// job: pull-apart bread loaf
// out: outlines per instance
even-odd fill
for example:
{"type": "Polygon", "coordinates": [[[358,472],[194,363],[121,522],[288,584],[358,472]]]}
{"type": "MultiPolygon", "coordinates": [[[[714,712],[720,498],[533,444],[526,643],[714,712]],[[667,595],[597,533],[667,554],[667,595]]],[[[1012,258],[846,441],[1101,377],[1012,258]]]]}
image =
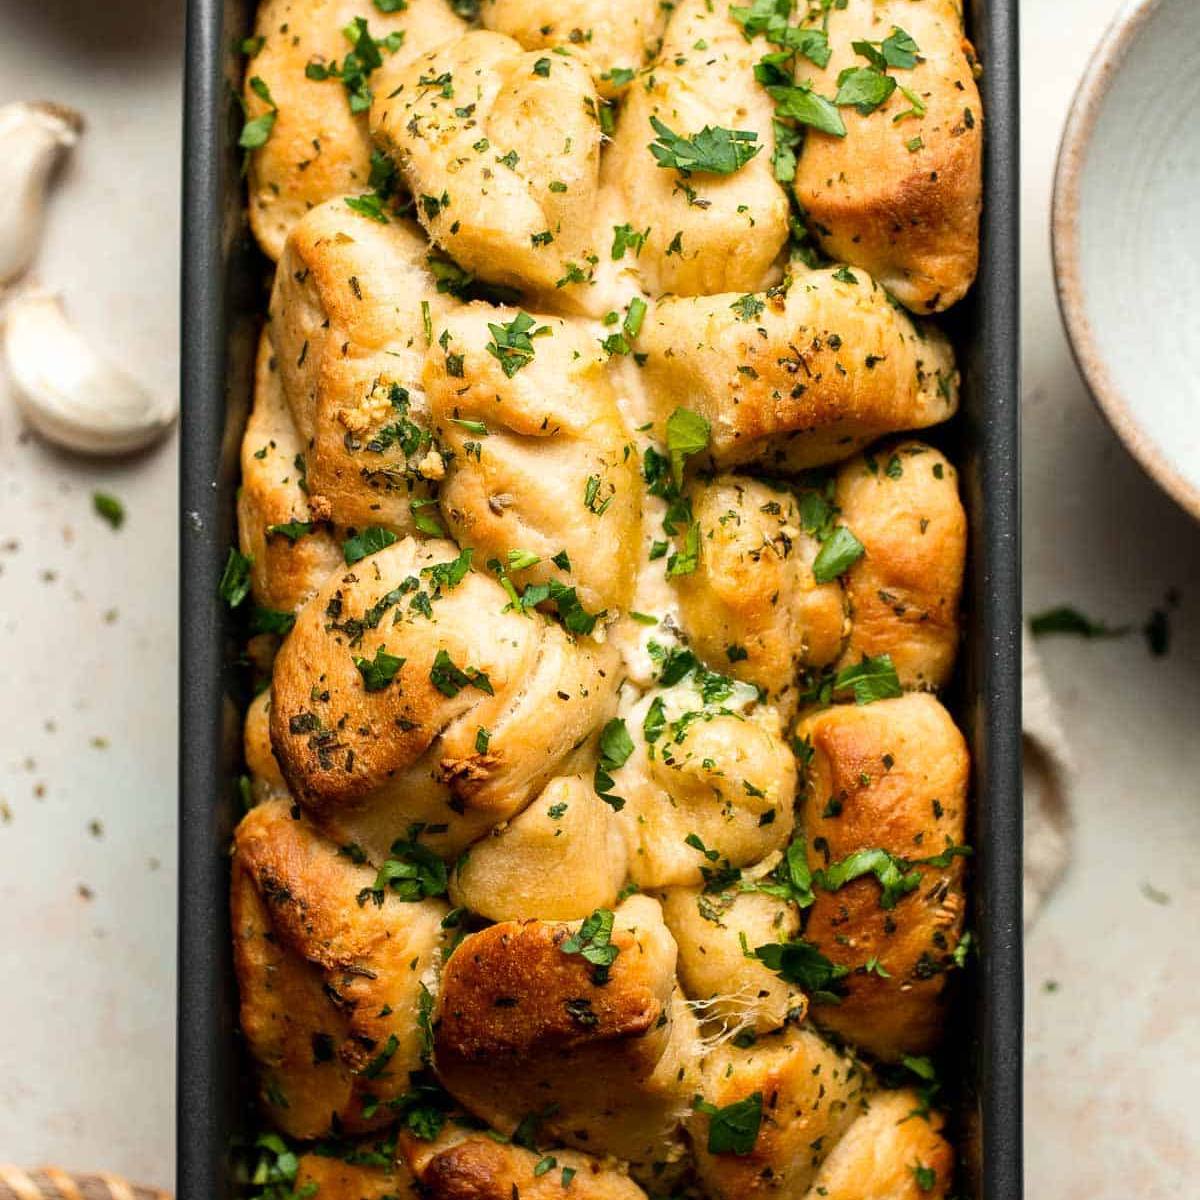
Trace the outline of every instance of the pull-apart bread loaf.
{"type": "Polygon", "coordinates": [[[959,378],[949,339],[926,318],[962,297],[976,270],[982,124],[971,50],[952,0],[755,1],[695,0],[264,0],[245,52],[251,226],[276,270],[243,446],[238,539],[221,590],[248,618],[248,656],[262,685],[245,720],[246,812],[233,840],[232,909],[242,1028],[268,1122],[248,1171],[260,1193],[340,1200],[634,1200],[638,1197],[923,1200],[953,1191],[955,1158],[937,1107],[940,1034],[971,944],[965,902],[968,748],[938,694],[953,677],[967,536],[956,472],[933,430],[957,411],[959,378]]]}

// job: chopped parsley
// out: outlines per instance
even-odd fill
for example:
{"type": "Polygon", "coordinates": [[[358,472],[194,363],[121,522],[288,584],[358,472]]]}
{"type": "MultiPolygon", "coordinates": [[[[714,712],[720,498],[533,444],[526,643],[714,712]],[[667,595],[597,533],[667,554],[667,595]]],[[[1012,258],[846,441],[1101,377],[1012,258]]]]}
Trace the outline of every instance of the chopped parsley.
{"type": "Polygon", "coordinates": [[[881,700],[899,697],[904,693],[889,654],[884,654],[874,658],[864,655],[860,662],[846,667],[836,673],[827,673],[818,679],[815,685],[805,693],[801,699],[829,705],[837,694],[849,691],[858,705],[864,705],[881,700]]]}
{"type": "MultiPolygon", "coordinates": [[[[845,68],[838,76],[838,90],[834,101],[837,106],[853,107],[863,116],[870,115],[890,99],[899,86],[896,79],[887,72],[891,69],[912,69],[918,62],[919,48],[914,39],[901,28],[893,26],[891,34],[880,42],[856,41],[852,44],[855,53],[867,60],[867,66],[845,68]]],[[[895,119],[900,120],[907,116],[924,116],[925,106],[909,89],[900,88],[913,107],[895,119]]]]}
{"type": "Polygon", "coordinates": [[[429,673],[430,680],[438,691],[449,698],[457,697],[465,687],[472,686],[490,695],[494,695],[494,690],[487,675],[483,672],[470,667],[463,670],[454,663],[445,649],[439,649],[429,673]]]}
{"type": "Polygon", "coordinates": [[[291,522],[269,525],[265,528],[268,536],[276,535],[284,537],[293,544],[313,532],[314,522],[289,521],[291,522]]]}
{"type": "Polygon", "coordinates": [[[384,647],[379,647],[373,660],[355,656],[353,660],[356,667],[362,676],[365,690],[370,693],[383,691],[391,684],[407,660],[388,654],[384,647]]]}
{"type": "Polygon", "coordinates": [[[611,773],[624,765],[633,753],[634,745],[623,718],[613,718],[603,727],[599,742],[599,756],[594,773],[594,789],[597,795],[616,811],[620,811],[625,805],[625,799],[612,793],[615,783],[611,773]]]}
{"type": "Polygon", "coordinates": [[[782,859],[771,874],[770,881],[757,884],[756,890],[792,902],[802,908],[810,907],[815,899],[812,889],[813,877],[808,864],[803,839],[798,838],[789,844],[782,859]]]}
{"type": "Polygon", "coordinates": [[[414,838],[397,840],[391,846],[389,856],[381,866],[374,884],[358,893],[357,900],[361,907],[370,899],[380,908],[383,904],[386,893],[395,894],[402,902],[413,903],[423,899],[445,895],[448,889],[448,871],[445,863],[432,851],[413,840],[421,828],[415,825],[410,831],[414,838]]]}
{"type": "Polygon", "coordinates": [[[924,1165],[918,1161],[912,1168],[915,1180],[920,1190],[924,1192],[931,1192],[937,1184],[937,1173],[935,1169],[924,1165]]]}
{"type": "Polygon", "coordinates": [[[842,107],[853,107],[863,116],[869,115],[885,103],[897,89],[896,80],[873,66],[849,67],[840,73],[838,79],[838,89],[834,99],[835,104],[842,107]]]}
{"type": "Polygon", "coordinates": [[[383,65],[381,50],[392,52],[399,48],[404,36],[402,31],[393,32],[383,39],[375,39],[370,33],[367,20],[358,16],[342,31],[353,47],[345,56],[341,64],[310,61],[305,68],[306,78],[318,81],[333,79],[341,80],[345,88],[351,113],[364,113],[371,105],[373,94],[368,81],[371,74],[383,65]]]}
{"type": "Polygon", "coordinates": [[[632,351],[632,344],[640,333],[647,310],[647,303],[641,297],[634,297],[630,302],[623,321],[621,332],[603,339],[602,346],[609,355],[617,354],[626,355],[632,351]]]}
{"type": "Polygon", "coordinates": [[[650,234],[650,227],[638,233],[629,223],[619,226],[613,226],[614,239],[611,252],[611,256],[614,261],[619,261],[623,259],[627,250],[632,251],[635,256],[639,256],[650,234]]]}
{"type": "Polygon", "coordinates": [[[428,514],[425,510],[432,507],[436,510],[438,503],[436,499],[423,499],[410,501],[410,511],[413,518],[414,524],[418,531],[433,537],[445,537],[445,532],[442,526],[435,516],[428,514]]]}
{"type": "Polygon", "coordinates": [[[250,590],[250,571],[253,560],[250,556],[241,554],[236,548],[231,548],[218,587],[219,596],[232,608],[237,608],[246,598],[250,590]]]}
{"type": "Polygon", "coordinates": [[[758,137],[756,132],[731,130],[720,127],[707,126],[691,137],[682,136],[674,132],[656,117],[652,116],[650,121],[657,137],[648,147],[660,168],[676,170],[686,176],[694,172],[727,175],[735,173],[755,156],[761,148],[757,145],[758,137]]]}
{"type": "Polygon", "coordinates": [[[499,363],[505,375],[510,378],[532,361],[534,354],[533,338],[550,335],[552,331],[549,326],[536,327],[535,319],[523,311],[512,321],[502,325],[488,323],[493,340],[487,344],[486,349],[499,363]]]}
{"type": "Polygon", "coordinates": [[[463,547],[455,559],[438,563],[422,568],[421,575],[430,578],[437,595],[450,590],[459,585],[469,572],[474,551],[472,547],[463,547]]]}
{"type": "Polygon", "coordinates": [[[700,524],[694,521],[687,529],[682,546],[668,557],[666,574],[669,579],[694,573],[699,566],[700,554],[700,524]]]}
{"type": "Polygon", "coordinates": [[[382,1048],[359,1073],[363,1077],[371,1079],[379,1077],[384,1071],[399,1047],[399,1038],[394,1034],[390,1034],[382,1048]]]}
{"type": "Polygon", "coordinates": [[[277,120],[278,108],[265,81],[260,76],[253,76],[249,82],[250,89],[265,103],[269,106],[267,111],[256,117],[247,119],[243,126],[239,138],[239,147],[248,151],[262,147],[268,140],[277,120]]]}
{"type": "Polygon", "coordinates": [[[765,308],[765,303],[761,297],[751,294],[747,294],[740,297],[731,304],[730,308],[737,314],[739,321],[748,323],[753,321],[762,314],[765,308]]]}
{"type": "Polygon", "coordinates": [[[609,980],[610,969],[620,953],[620,948],[612,942],[614,915],[612,911],[602,908],[596,910],[582,922],[580,929],[561,944],[560,949],[564,954],[579,955],[592,966],[592,982],[597,986],[604,986],[609,980]]]}
{"type": "Polygon", "coordinates": [[[830,536],[826,539],[813,563],[813,576],[819,584],[829,583],[843,574],[865,554],[865,547],[848,527],[841,525],[836,527],[830,536]]]}
{"type": "Polygon", "coordinates": [[[703,416],[684,408],[677,408],[669,417],[666,424],[667,443],[673,475],[677,483],[682,481],[686,459],[707,449],[710,441],[711,425],[703,416]]]}
{"type": "Polygon", "coordinates": [[[879,903],[881,908],[891,911],[902,897],[917,889],[921,881],[921,873],[913,868],[920,865],[929,865],[944,868],[956,857],[971,855],[971,847],[952,846],[942,853],[925,859],[911,860],[901,858],[879,848],[861,849],[843,859],[813,873],[813,883],[827,891],[836,891],[857,879],[870,875],[874,876],[881,888],[879,903]]]}
{"type": "Polygon", "coordinates": [[[397,535],[389,530],[378,526],[369,526],[343,543],[343,554],[346,565],[351,566],[363,559],[384,549],[397,541],[397,535]]]}
{"type": "Polygon", "coordinates": [[[869,63],[884,72],[890,68],[913,69],[918,63],[919,48],[914,39],[905,31],[897,26],[893,26],[891,34],[881,42],[859,41],[852,42],[852,47],[857,54],[867,59],[869,63]]]}
{"type": "Polygon", "coordinates": [[[840,981],[849,973],[849,969],[826,958],[815,945],[802,939],[787,942],[771,943],[757,947],[749,956],[757,959],[787,982],[794,984],[806,993],[814,1003],[840,1003],[840,981]]]}
{"type": "MultiPolygon", "coordinates": [[[[429,1072],[412,1072],[410,1076],[410,1090],[388,1102],[388,1107],[395,1112],[400,1123],[419,1140],[432,1141],[436,1139],[444,1126],[449,1112],[454,1106],[454,1100],[432,1078],[429,1072]]],[[[393,1156],[389,1155],[379,1166],[391,1168],[393,1156]]]]}
{"type": "Polygon", "coordinates": [[[280,636],[284,636],[294,627],[296,617],[294,613],[275,610],[256,605],[251,612],[250,625],[250,634],[274,634],[280,636]]]}
{"type": "Polygon", "coordinates": [[[377,223],[384,224],[391,223],[384,207],[384,199],[377,191],[361,195],[344,197],[346,205],[355,212],[377,223]]]}
{"type": "Polygon", "coordinates": [[[730,1153],[740,1156],[751,1155],[757,1142],[763,1115],[763,1093],[757,1090],[749,1096],[723,1107],[718,1107],[697,1096],[693,1103],[695,1109],[707,1115],[709,1119],[707,1146],[709,1153],[718,1154],[730,1153]]]}

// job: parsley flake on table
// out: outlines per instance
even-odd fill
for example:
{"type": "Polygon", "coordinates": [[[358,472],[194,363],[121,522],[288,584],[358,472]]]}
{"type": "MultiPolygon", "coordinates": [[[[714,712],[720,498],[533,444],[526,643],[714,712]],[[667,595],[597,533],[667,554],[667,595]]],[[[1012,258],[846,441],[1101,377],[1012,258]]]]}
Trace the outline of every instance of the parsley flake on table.
{"type": "Polygon", "coordinates": [[[125,521],[125,509],[120,500],[111,494],[98,491],[92,494],[93,510],[115,530],[120,529],[125,521]]]}
{"type": "Polygon", "coordinates": [[[1069,606],[1059,606],[1034,615],[1030,622],[1031,631],[1035,637],[1054,635],[1072,635],[1088,639],[1115,638],[1124,636],[1130,632],[1130,626],[1113,627],[1088,617],[1077,609],[1069,606]]]}

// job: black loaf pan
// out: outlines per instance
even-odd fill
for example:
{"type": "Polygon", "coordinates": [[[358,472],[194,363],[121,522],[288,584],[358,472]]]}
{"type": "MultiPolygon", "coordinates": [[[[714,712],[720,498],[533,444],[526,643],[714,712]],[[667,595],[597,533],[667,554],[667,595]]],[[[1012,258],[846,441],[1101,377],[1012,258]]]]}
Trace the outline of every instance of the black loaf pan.
{"type": "MultiPolygon", "coordinates": [[[[227,902],[229,840],[238,810],[232,784],[240,762],[240,715],[234,660],[238,651],[216,588],[234,531],[239,442],[249,406],[255,341],[265,307],[266,265],[249,235],[237,135],[242,119],[235,99],[244,62],[236,45],[252,28],[253,0],[192,0],[189,4],[185,109],[182,388],[180,893],[178,1080],[178,1200],[222,1200],[231,1195],[230,1140],[245,1121],[227,902]]],[[[939,436],[960,466],[972,534],[965,617],[966,642],[952,704],[966,730],[974,755],[971,922],[981,951],[962,986],[944,1067],[963,1164],[960,1189],[973,1200],[1020,1200],[1022,991],[1021,898],[1020,586],[1018,472],[1018,141],[1017,0],[968,0],[968,24],[985,69],[981,80],[987,130],[982,265],[977,285],[949,319],[964,374],[962,414],[939,436]]]]}

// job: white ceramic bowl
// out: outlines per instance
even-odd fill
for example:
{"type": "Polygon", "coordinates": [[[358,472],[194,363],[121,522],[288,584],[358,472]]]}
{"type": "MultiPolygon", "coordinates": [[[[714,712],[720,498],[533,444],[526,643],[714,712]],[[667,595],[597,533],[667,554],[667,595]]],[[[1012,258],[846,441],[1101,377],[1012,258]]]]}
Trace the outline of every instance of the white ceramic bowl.
{"type": "Polygon", "coordinates": [[[1134,0],[1125,6],[1098,49],[1078,92],[1065,132],[1058,163],[1053,216],[1053,241],[1060,305],[1079,365],[1098,403],[1119,437],[1143,466],[1183,507],[1200,520],[1200,0],[1134,0]]]}

